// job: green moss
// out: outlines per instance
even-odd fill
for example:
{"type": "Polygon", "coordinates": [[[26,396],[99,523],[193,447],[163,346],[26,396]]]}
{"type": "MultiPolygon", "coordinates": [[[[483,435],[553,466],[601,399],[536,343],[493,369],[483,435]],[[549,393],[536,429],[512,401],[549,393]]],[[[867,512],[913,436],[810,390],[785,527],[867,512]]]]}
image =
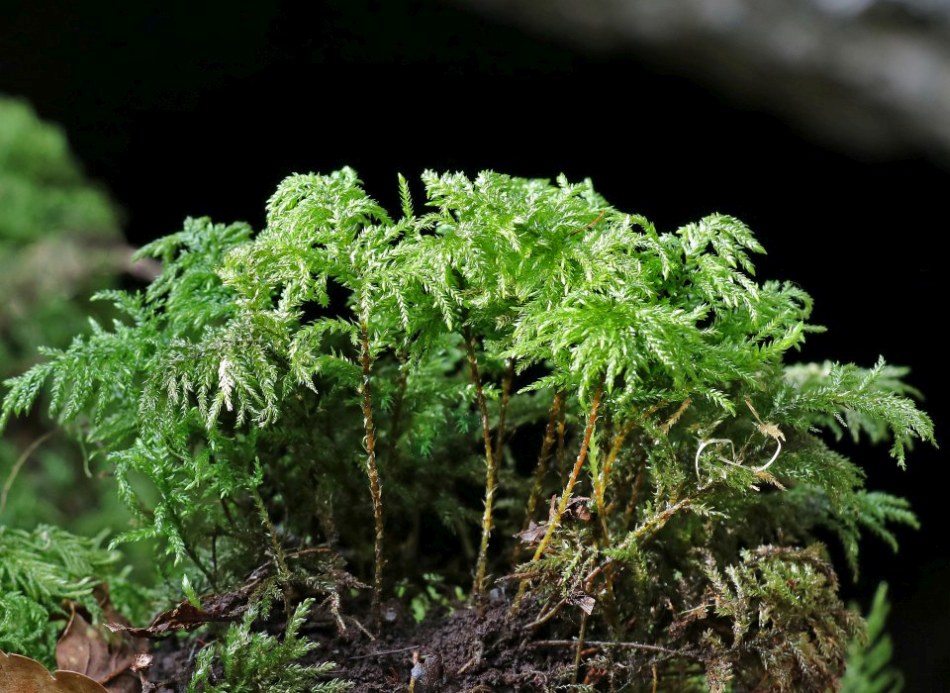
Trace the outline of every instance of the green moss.
{"type": "Polygon", "coordinates": [[[28,655],[41,661],[48,667],[55,668],[55,644],[69,618],[71,603],[83,608],[96,618],[101,614],[100,601],[106,593],[96,589],[107,584],[110,588],[110,595],[115,606],[128,612],[129,606],[135,606],[130,614],[139,614],[147,607],[142,594],[138,593],[128,584],[122,571],[119,553],[101,548],[102,540],[79,537],[50,526],[40,526],[30,532],[0,526],[0,650],[28,655]]]}
{"type": "MultiPolygon", "coordinates": [[[[328,175],[294,175],[283,182],[269,202],[265,229],[189,218],[181,231],[146,246],[139,255],[160,260],[164,271],[144,292],[102,292],[125,318],[91,330],[8,384],[1,422],[28,411],[41,392],[48,392],[51,413],[105,455],[138,526],[125,539],[155,539],[196,577],[198,590],[223,588],[271,560],[286,585],[307,572],[292,559],[297,550],[325,543],[327,560],[306,569],[321,577],[320,591],[338,599],[332,563],[344,551],[353,570],[373,583],[374,603],[387,585],[437,571],[455,585],[474,572],[473,599],[478,603],[493,575],[520,571],[517,605],[564,629],[583,611],[581,634],[653,643],[674,653],[657,664],[669,676],[705,675],[718,685],[754,686],[763,672],[745,664],[754,654],[777,690],[839,677],[847,641],[861,624],[837,603],[835,574],[812,548],[819,526],[838,530],[856,567],[859,534],[865,527],[893,542],[892,523],[916,523],[903,500],[865,489],[860,468],[830,448],[818,432],[865,431],[874,440],[889,439],[899,464],[913,440],[933,441],[933,422],[914,405],[897,369],[834,364],[790,368],[785,359],[817,328],[808,322],[812,299],[794,284],[754,279],[753,256],[764,251],[748,228],[735,218],[715,214],[671,232],[659,232],[644,218],[614,209],[586,182],[526,180],[494,173],[422,175],[428,212],[416,213],[408,183],[400,177],[401,215],[396,219],[366,194],[352,169],[328,175]],[[727,633],[695,634],[670,608],[713,618],[727,633]],[[453,533],[472,562],[463,565],[428,537],[453,533]],[[536,499],[562,494],[553,511],[523,517],[533,485],[536,499]],[[507,539],[528,519],[547,523],[527,532],[521,550],[507,539]],[[777,632],[804,648],[800,657],[778,645],[777,632]],[[773,614],[754,628],[747,614],[766,608],[773,614]],[[536,485],[530,476],[538,447],[543,458],[536,485]]],[[[634,653],[626,664],[629,679],[644,681],[654,662],[634,653]]]]}

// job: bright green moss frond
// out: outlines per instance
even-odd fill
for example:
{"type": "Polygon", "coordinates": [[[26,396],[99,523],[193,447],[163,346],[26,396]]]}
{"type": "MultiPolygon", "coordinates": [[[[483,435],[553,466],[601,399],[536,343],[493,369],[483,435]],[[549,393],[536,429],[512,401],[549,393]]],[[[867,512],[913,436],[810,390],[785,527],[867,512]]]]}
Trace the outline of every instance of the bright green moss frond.
{"type": "MultiPolygon", "coordinates": [[[[271,562],[288,581],[295,549],[322,545],[313,574],[335,574],[339,554],[373,587],[374,618],[389,583],[445,568],[436,547],[459,542],[451,560],[462,580],[470,573],[457,559],[464,554],[476,565],[473,601],[488,593],[490,576],[504,575],[531,551],[536,559],[520,568],[517,606],[564,628],[579,607],[591,633],[687,648],[657,666],[690,662],[693,682],[705,676],[712,688],[830,686],[841,673],[845,644],[858,625],[837,599],[837,577],[814,543],[827,528],[839,535],[855,573],[861,535],[871,532],[896,548],[895,525],[917,525],[904,500],[866,487],[863,471],[816,435],[818,428],[889,442],[900,465],[913,441],[933,441],[933,423],[915,404],[900,369],[833,364],[790,366],[785,361],[810,333],[811,297],[793,284],[755,279],[753,258],[764,251],[744,223],[716,214],[669,233],[609,205],[590,185],[483,174],[424,173],[425,200],[415,200],[401,177],[398,221],[365,192],[354,171],[290,176],[271,198],[264,230],[189,218],[182,230],[139,251],[162,262],[162,273],[143,293],[103,292],[124,316],[108,326],[97,323],[65,349],[45,351],[47,360],[8,382],[0,423],[25,414],[46,391],[53,415],[83,436],[115,471],[121,496],[137,519],[125,539],[157,538],[175,560],[194,567],[198,588],[218,589],[271,562]],[[670,604],[693,615],[682,622],[670,604]]],[[[291,629],[285,637],[286,655],[276,656],[246,623],[201,657],[194,690],[239,690],[260,673],[287,668],[287,691],[316,678],[288,663],[305,652],[291,629]],[[235,653],[246,646],[262,655],[244,670],[235,653]],[[215,655],[229,674],[213,681],[215,655]]],[[[324,580],[315,591],[338,599],[335,586],[324,580]]],[[[631,659],[626,670],[635,679],[647,670],[631,659]]]]}

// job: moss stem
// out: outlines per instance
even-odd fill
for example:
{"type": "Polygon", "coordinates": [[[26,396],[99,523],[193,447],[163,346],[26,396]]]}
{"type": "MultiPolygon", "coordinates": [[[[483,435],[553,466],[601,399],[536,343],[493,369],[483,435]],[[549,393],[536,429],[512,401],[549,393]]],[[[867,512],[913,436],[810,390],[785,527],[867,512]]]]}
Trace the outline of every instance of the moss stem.
{"type": "Polygon", "coordinates": [[[364,423],[365,445],[367,455],[366,470],[370,485],[373,508],[375,534],[374,543],[374,571],[372,605],[372,615],[374,623],[378,627],[381,617],[381,600],[383,567],[384,523],[381,486],[378,472],[376,456],[376,441],[373,414],[371,383],[371,359],[367,315],[365,309],[360,326],[360,359],[362,371],[362,380],[360,388],[364,423]]]}
{"type": "MultiPolygon", "coordinates": [[[[581,470],[587,457],[591,440],[597,419],[597,415],[603,392],[604,380],[602,377],[593,394],[590,411],[582,444],[570,476],[564,489],[557,507],[549,519],[545,533],[539,544],[531,562],[539,561],[550,543],[554,533],[559,526],[562,517],[568,505],[581,470]]],[[[513,611],[517,609],[527,587],[527,581],[523,580],[520,585],[518,593],[512,606],[513,611]]]]}
{"type": "Polygon", "coordinates": [[[464,334],[471,379],[476,392],[477,405],[481,416],[486,465],[486,482],[481,542],[479,549],[473,586],[473,597],[480,598],[484,593],[484,584],[487,568],[487,555],[493,520],[492,516],[497,478],[496,464],[491,437],[490,421],[475,350],[475,339],[470,329],[465,327],[464,334]]]}
{"type": "Polygon", "coordinates": [[[532,488],[527,502],[525,516],[522,527],[522,531],[526,530],[534,516],[543,488],[543,482],[548,470],[551,450],[554,444],[561,411],[563,406],[565,396],[563,391],[558,391],[554,396],[537,463],[533,477],[532,488]]]}

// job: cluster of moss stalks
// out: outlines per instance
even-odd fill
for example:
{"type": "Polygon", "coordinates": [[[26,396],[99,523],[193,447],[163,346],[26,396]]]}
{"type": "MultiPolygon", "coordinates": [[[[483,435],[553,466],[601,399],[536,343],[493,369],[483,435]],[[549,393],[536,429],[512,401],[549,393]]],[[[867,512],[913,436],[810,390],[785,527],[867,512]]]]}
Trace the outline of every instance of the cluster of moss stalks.
{"type": "MultiPolygon", "coordinates": [[[[819,328],[808,323],[812,300],[797,285],[755,279],[752,258],[763,250],[745,224],[718,214],[671,232],[658,232],[647,219],[614,209],[586,182],[528,180],[497,174],[423,174],[425,210],[416,211],[409,182],[399,177],[401,210],[394,216],[366,194],[352,169],[286,178],[269,202],[265,229],[189,218],[181,231],[145,246],[138,255],[161,262],[161,273],[142,291],[98,293],[119,315],[108,325],[98,321],[64,348],[43,350],[44,360],[8,382],[0,426],[8,426],[41,399],[51,415],[83,444],[91,467],[109,475],[134,520],[117,541],[151,541],[169,556],[157,566],[166,584],[184,579],[198,594],[220,594],[242,586],[263,565],[296,629],[304,617],[290,602],[314,596],[342,630],[368,593],[368,632],[382,629],[382,603],[392,595],[425,594],[427,574],[467,587],[472,606],[483,609],[491,589],[505,585],[510,615],[529,639],[573,642],[551,684],[729,689],[821,690],[841,680],[848,644],[863,633],[863,620],[839,602],[837,576],[818,537],[836,533],[856,574],[860,534],[867,529],[895,544],[892,523],[916,523],[904,500],[865,488],[863,471],[829,445],[843,434],[890,442],[899,464],[913,439],[933,440],[932,423],[914,406],[900,369],[880,363],[869,369],[835,363],[789,365],[785,356],[819,328]]],[[[195,690],[214,690],[209,655],[204,655],[195,690]]],[[[253,620],[221,642],[224,649],[249,638],[253,620]]]]}

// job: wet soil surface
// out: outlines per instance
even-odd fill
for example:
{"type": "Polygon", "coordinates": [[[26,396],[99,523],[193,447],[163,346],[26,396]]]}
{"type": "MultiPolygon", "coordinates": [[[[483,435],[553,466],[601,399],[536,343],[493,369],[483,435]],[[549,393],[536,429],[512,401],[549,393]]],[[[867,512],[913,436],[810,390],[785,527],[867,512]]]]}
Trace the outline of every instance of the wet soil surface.
{"type": "Polygon", "coordinates": [[[546,691],[563,672],[572,652],[554,652],[558,659],[551,659],[550,653],[529,646],[530,637],[525,637],[523,618],[509,619],[509,604],[501,602],[489,605],[481,615],[471,608],[461,609],[444,619],[416,625],[395,623],[391,633],[384,630],[376,641],[333,642],[325,652],[338,664],[340,675],[357,683],[354,690],[363,693],[391,692],[408,689],[410,682],[414,682],[413,693],[480,691],[546,691]]]}
{"type": "MultiPolygon", "coordinates": [[[[396,609],[384,611],[384,626],[373,640],[355,619],[346,618],[347,629],[341,635],[330,619],[317,618],[304,627],[305,634],[321,644],[304,663],[332,661],[338,665],[332,676],[353,682],[355,693],[390,693],[410,690],[414,693],[503,693],[523,691],[547,691],[568,681],[573,667],[574,648],[552,648],[536,647],[535,635],[525,630],[527,616],[509,617],[510,605],[506,600],[487,604],[481,613],[473,607],[460,607],[451,614],[417,624],[411,616],[396,609]]],[[[172,638],[153,646],[154,662],[145,693],[181,693],[186,690],[197,654],[207,641],[199,638],[179,639],[172,638]]],[[[278,632],[282,625],[275,622],[273,630],[278,632]]]]}

